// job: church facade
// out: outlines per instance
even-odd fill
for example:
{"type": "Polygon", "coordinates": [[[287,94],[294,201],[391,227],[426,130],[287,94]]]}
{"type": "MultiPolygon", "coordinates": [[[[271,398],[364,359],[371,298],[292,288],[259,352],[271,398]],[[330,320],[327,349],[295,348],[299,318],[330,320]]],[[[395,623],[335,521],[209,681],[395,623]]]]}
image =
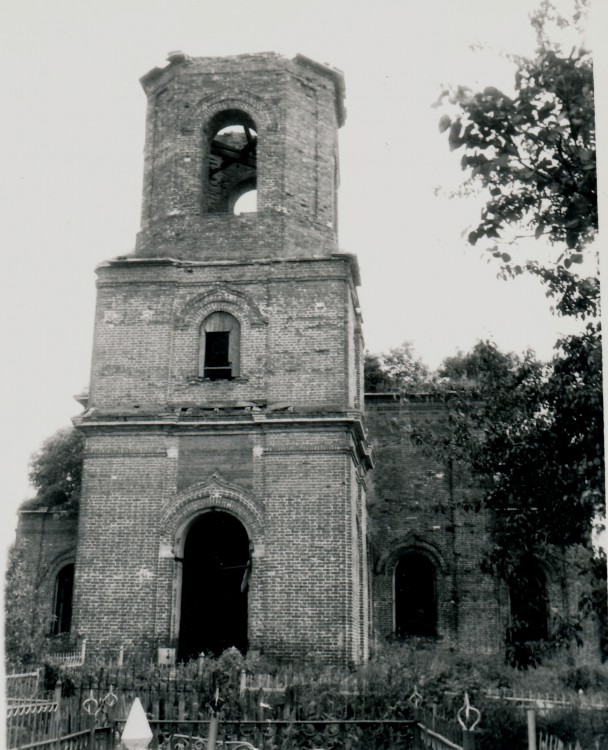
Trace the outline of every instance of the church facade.
{"type": "MultiPolygon", "coordinates": [[[[508,590],[480,570],[480,561],[491,534],[491,517],[465,510],[461,500],[476,493],[469,480],[425,457],[406,437],[416,421],[441,422],[441,404],[428,397],[406,398],[399,394],[364,395],[362,318],[356,291],[360,282],[356,257],[339,251],[337,235],[338,131],[345,119],[343,77],[339,71],[299,55],[291,60],[269,53],[222,58],[192,58],[173,52],[166,67],[152,69],[141,81],[148,99],[142,220],[134,254],[103,262],[97,269],[97,304],[90,388],[83,413],[73,420],[86,439],[82,491],[78,514],[37,508],[21,511],[18,537],[36,571],[39,605],[48,612],[51,631],[86,638],[89,654],[153,653],[166,664],[235,646],[286,659],[320,658],[329,662],[361,664],[382,639],[416,637],[439,639],[464,652],[501,651],[511,611],[508,590]],[[239,214],[242,200],[256,200],[256,210],[239,214]]],[[[546,597],[546,615],[575,608],[575,591],[554,571],[542,570],[539,596],[546,597]]]]}

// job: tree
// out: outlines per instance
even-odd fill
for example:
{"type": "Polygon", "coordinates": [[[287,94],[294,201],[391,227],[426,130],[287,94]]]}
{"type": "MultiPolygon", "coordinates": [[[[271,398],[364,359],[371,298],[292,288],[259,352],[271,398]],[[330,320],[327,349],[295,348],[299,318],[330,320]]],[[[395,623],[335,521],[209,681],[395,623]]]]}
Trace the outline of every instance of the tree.
{"type": "MultiPolygon", "coordinates": [[[[469,232],[468,239],[473,246],[484,239],[493,243],[486,249],[502,263],[502,273],[506,277],[528,272],[539,276],[547,286],[548,293],[556,298],[556,308],[562,314],[597,315],[599,302],[599,284],[595,277],[580,278],[571,270],[585,258],[598,229],[596,155],[592,54],[581,48],[565,53],[547,37],[546,27],[552,22],[565,27],[569,22],[557,14],[549,1],[545,0],[531,19],[537,33],[538,48],[534,58],[515,57],[515,96],[510,96],[492,86],[476,93],[462,86],[444,92],[440,101],[451,103],[452,113],[441,116],[440,131],[447,132],[450,149],[465,149],[461,162],[468,187],[483,191],[486,200],[478,225],[469,232]],[[514,265],[506,246],[515,243],[523,237],[543,238],[562,250],[556,264],[531,261],[521,265],[514,265]]],[[[578,8],[575,19],[580,20],[581,12],[578,8]]]]}
{"type": "MultiPolygon", "coordinates": [[[[444,372],[454,385],[477,364],[475,393],[461,387],[452,400],[452,431],[439,448],[466,458],[485,490],[485,503],[503,522],[496,525],[494,547],[485,564],[511,585],[526,586],[525,577],[518,576],[522,560],[562,554],[578,545],[590,549],[593,527],[605,512],[601,338],[599,318],[599,278],[579,276],[573,269],[596,254],[593,244],[598,229],[593,72],[590,52],[575,47],[568,53],[549,39],[548,26],[575,26],[584,8],[580,2],[571,21],[560,17],[549,0],[544,0],[531,19],[537,33],[537,50],[534,58],[512,58],[516,66],[514,97],[491,86],[478,93],[461,86],[445,92],[441,99],[453,108],[440,119],[440,130],[447,133],[450,148],[465,150],[461,161],[467,189],[478,189],[485,198],[479,222],[468,235],[469,243],[492,242],[487,251],[500,262],[500,273],[505,280],[526,272],[537,276],[555,302],[555,312],[587,321],[582,333],[558,340],[553,361],[543,366],[530,355],[509,361],[481,349],[455,362],[445,362],[444,372]],[[525,236],[543,239],[560,250],[557,260],[531,261],[516,265],[508,249],[525,236]]],[[[512,653],[521,667],[538,659],[523,643],[514,643],[512,653]]],[[[577,635],[578,623],[563,623],[560,632],[565,639],[577,635]]]]}
{"type": "Polygon", "coordinates": [[[373,354],[366,352],[364,363],[365,392],[396,392],[417,389],[428,384],[432,378],[430,369],[421,359],[416,356],[412,343],[405,340],[400,346],[390,349],[387,353],[373,354]]]}
{"type": "Polygon", "coordinates": [[[39,608],[34,606],[35,598],[34,574],[27,562],[24,550],[13,546],[9,552],[6,575],[4,623],[5,627],[5,660],[7,669],[18,669],[39,665],[46,650],[46,636],[48,629],[48,624],[44,619],[39,608]]]}
{"type": "Polygon", "coordinates": [[[31,460],[29,476],[30,480],[37,491],[35,498],[30,503],[39,506],[58,507],[77,507],[80,496],[84,442],[82,434],[73,428],[61,429],[44,442],[40,450],[34,454],[31,460]]]}
{"type": "Polygon", "coordinates": [[[592,526],[603,515],[604,497],[603,427],[601,393],[601,351],[581,336],[568,338],[550,363],[541,363],[530,351],[521,356],[501,353],[491,342],[479,342],[471,352],[446,359],[438,371],[438,385],[443,388],[448,416],[448,429],[438,434],[418,427],[411,438],[444,463],[465,465],[481,491],[481,500],[469,508],[490,510],[494,519],[491,545],[482,564],[483,569],[506,582],[513,601],[530,601],[530,592],[537,584],[537,564],[546,564],[561,576],[566,565],[570,574],[586,575],[589,585],[580,602],[577,616],[555,618],[550,631],[539,642],[528,635],[539,630],[534,620],[544,605],[520,607],[506,635],[510,663],[523,668],[539,663],[546,653],[573,640],[580,641],[583,619],[594,610],[606,632],[605,564],[598,564],[598,556],[592,549],[592,526]]]}

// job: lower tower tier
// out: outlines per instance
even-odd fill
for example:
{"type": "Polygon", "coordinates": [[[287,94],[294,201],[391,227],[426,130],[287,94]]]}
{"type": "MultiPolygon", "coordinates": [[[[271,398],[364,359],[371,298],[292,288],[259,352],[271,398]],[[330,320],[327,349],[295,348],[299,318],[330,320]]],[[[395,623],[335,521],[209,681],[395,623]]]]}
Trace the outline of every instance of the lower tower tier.
{"type": "Polygon", "coordinates": [[[164,659],[185,659],[235,646],[241,650],[254,649],[275,657],[302,660],[315,656],[331,663],[360,663],[368,656],[369,602],[367,571],[364,473],[369,462],[359,420],[348,417],[273,417],[257,412],[246,417],[176,425],[112,424],[101,419],[81,423],[87,436],[76,570],[74,615],[76,628],[87,640],[89,650],[107,654],[115,650],[158,652],[164,659]]]}

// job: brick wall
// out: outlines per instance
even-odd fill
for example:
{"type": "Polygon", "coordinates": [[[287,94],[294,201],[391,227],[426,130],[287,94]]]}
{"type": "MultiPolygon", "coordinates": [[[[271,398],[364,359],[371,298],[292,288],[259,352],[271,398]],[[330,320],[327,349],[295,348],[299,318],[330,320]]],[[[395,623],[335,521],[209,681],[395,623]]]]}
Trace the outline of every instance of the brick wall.
{"type": "MultiPolygon", "coordinates": [[[[375,468],[368,478],[370,490],[369,521],[374,552],[373,567],[373,634],[378,641],[394,635],[394,569],[402,554],[413,551],[421,553],[433,562],[436,571],[437,623],[438,636],[465,653],[489,653],[503,651],[505,630],[510,620],[509,592],[505,584],[482,572],[481,561],[492,545],[492,516],[486,511],[467,510],[468,505],[479,493],[474,481],[462,466],[441,465],[413,443],[411,437],[413,428],[426,428],[438,432],[443,429],[448,412],[440,401],[431,397],[413,396],[408,399],[397,394],[373,394],[366,399],[366,419],[374,452],[375,468]]],[[[561,553],[557,549],[553,564],[542,567],[546,575],[550,621],[576,611],[579,597],[587,584],[577,574],[573,559],[581,553],[572,550],[567,559],[559,563],[561,553]]],[[[587,625],[587,651],[597,652],[597,637],[594,624],[587,625]]]]}
{"type": "Polygon", "coordinates": [[[412,442],[411,435],[414,425],[439,430],[447,415],[442,404],[431,399],[408,400],[399,396],[369,396],[366,403],[366,417],[374,450],[375,466],[371,479],[370,527],[376,555],[374,571],[374,634],[380,639],[394,636],[394,571],[399,558],[406,552],[420,552],[433,562],[436,571],[437,633],[439,637],[464,651],[483,652],[500,650],[502,643],[500,602],[495,582],[480,570],[480,560],[489,543],[489,519],[486,514],[463,510],[462,502],[475,494],[470,479],[458,466],[442,466],[412,442]]]}
{"type": "Polygon", "coordinates": [[[304,253],[328,254],[336,251],[337,130],[344,122],[342,73],[298,56],[291,61],[271,53],[222,58],[175,58],[165,69],[154,69],[141,79],[148,98],[142,226],[137,245],[137,255],[144,256],[214,259],[242,257],[244,250],[249,257],[287,257],[304,253]],[[252,121],[257,134],[258,214],[246,217],[208,216],[207,211],[206,177],[210,155],[205,147],[220,113],[228,111],[244,112],[252,121]]]}
{"type": "Polygon", "coordinates": [[[360,368],[360,347],[355,347],[354,330],[360,321],[354,289],[352,259],[338,255],[327,259],[303,258],[284,262],[212,263],[190,266],[169,262],[151,265],[135,261],[107,263],[98,269],[99,285],[89,406],[96,409],[162,407],[229,401],[251,401],[284,402],[297,408],[352,408],[358,406],[357,375],[360,368]],[[204,319],[218,308],[234,315],[241,325],[241,375],[234,381],[201,382],[199,375],[200,327],[204,319]]]}
{"type": "Polygon", "coordinates": [[[57,575],[64,566],[75,562],[77,541],[77,516],[75,512],[60,511],[42,508],[20,510],[16,536],[16,547],[24,551],[26,564],[34,583],[35,599],[31,606],[42,613],[50,633],[54,610],[55,588],[57,575]]]}
{"type": "Polygon", "coordinates": [[[365,593],[361,591],[363,531],[359,521],[359,490],[349,431],[343,428],[309,429],[292,425],[262,430],[250,425],[244,433],[172,436],[137,433],[94,435],[88,440],[80,518],[76,602],[77,627],[89,636],[92,649],[115,651],[123,644],[128,650],[148,645],[174,646],[178,633],[175,628],[178,558],[191,522],[212,507],[236,515],[247,528],[253,550],[253,567],[249,592],[249,646],[280,656],[302,658],[314,653],[330,661],[360,660],[365,657],[364,625],[360,621],[365,593]]]}

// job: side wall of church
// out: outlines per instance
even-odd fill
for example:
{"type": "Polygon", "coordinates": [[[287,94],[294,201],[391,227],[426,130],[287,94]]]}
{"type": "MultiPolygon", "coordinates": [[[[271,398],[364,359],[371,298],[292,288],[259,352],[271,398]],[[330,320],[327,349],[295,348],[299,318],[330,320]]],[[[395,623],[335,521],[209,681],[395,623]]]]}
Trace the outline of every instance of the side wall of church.
{"type": "MultiPolygon", "coordinates": [[[[433,563],[436,575],[437,637],[466,654],[501,652],[505,647],[505,635],[511,619],[508,586],[482,571],[481,564],[492,544],[493,520],[489,512],[474,509],[480,494],[474,480],[461,465],[442,465],[425,450],[412,442],[412,432],[440,434],[444,429],[448,411],[443,403],[431,397],[413,396],[408,399],[397,394],[368,394],[366,401],[366,418],[374,451],[375,467],[368,479],[370,487],[369,520],[374,551],[372,570],[373,633],[376,643],[395,637],[395,569],[402,555],[412,552],[420,553],[433,563]]],[[[550,561],[540,563],[545,577],[549,632],[555,632],[563,618],[576,617],[581,596],[590,590],[584,550],[569,549],[566,556],[557,548],[550,561]]],[[[590,617],[583,625],[583,648],[577,651],[577,659],[597,658],[599,641],[596,622],[590,617]]]]}
{"type": "Polygon", "coordinates": [[[55,588],[57,575],[64,566],[75,562],[77,542],[77,513],[69,511],[42,509],[22,509],[19,514],[15,545],[15,551],[23,554],[25,564],[34,584],[34,600],[31,607],[41,614],[48,626],[47,632],[51,632],[54,613],[55,588]]]}
{"type": "Polygon", "coordinates": [[[422,397],[407,400],[398,396],[376,394],[366,398],[366,419],[374,452],[375,466],[370,479],[370,519],[371,535],[376,551],[373,567],[374,635],[377,640],[395,637],[395,601],[394,578],[396,565],[403,554],[410,552],[420,553],[433,563],[436,577],[437,634],[440,639],[464,652],[495,652],[503,647],[504,606],[499,588],[494,580],[480,570],[480,562],[490,541],[490,520],[486,513],[466,509],[466,501],[474,499],[476,491],[470,479],[459,466],[441,466],[427,451],[413,444],[411,437],[413,428],[441,430],[446,411],[442,403],[422,397]]]}

